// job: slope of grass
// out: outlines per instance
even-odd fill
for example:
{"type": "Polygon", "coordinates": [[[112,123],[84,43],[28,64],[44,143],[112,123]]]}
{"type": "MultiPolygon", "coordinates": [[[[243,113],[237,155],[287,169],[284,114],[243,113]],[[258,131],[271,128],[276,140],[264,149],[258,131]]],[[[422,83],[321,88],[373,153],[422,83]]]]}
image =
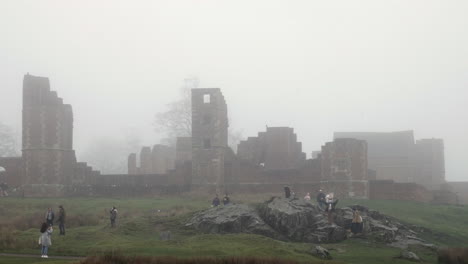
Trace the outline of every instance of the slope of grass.
{"type": "MultiPolygon", "coordinates": [[[[278,241],[258,235],[240,234],[219,235],[215,234],[202,234],[184,227],[185,221],[195,212],[209,207],[209,198],[168,197],[148,199],[113,199],[103,198],[95,199],[83,198],[61,199],[29,199],[9,198],[0,200],[0,252],[38,254],[37,238],[39,234],[38,228],[43,219],[43,213],[48,206],[56,207],[62,203],[67,211],[67,236],[58,236],[58,229],[52,236],[52,246],[49,251],[49,255],[86,256],[93,255],[118,254],[130,256],[172,256],[185,258],[210,256],[215,257],[250,256],[270,258],[280,258],[294,260],[304,263],[324,263],[311,255],[314,245],[303,243],[291,243],[278,241]],[[119,209],[118,228],[110,228],[108,216],[109,208],[114,205],[119,209]],[[161,231],[171,231],[172,236],[170,241],[162,241],[159,237],[161,231]]],[[[468,207],[439,206],[407,202],[385,201],[349,200],[343,201],[338,205],[361,204],[395,217],[407,222],[425,227],[447,235],[446,237],[429,237],[436,242],[446,245],[467,245],[458,243],[468,240],[467,220],[468,222],[468,207]]],[[[331,250],[334,260],[328,263],[408,263],[403,260],[393,258],[399,255],[400,250],[379,244],[373,244],[357,239],[350,239],[338,244],[323,245],[331,250]]],[[[422,256],[426,263],[435,263],[435,253],[414,249],[422,256]]],[[[245,202],[257,202],[264,197],[251,196],[245,202]]]]}

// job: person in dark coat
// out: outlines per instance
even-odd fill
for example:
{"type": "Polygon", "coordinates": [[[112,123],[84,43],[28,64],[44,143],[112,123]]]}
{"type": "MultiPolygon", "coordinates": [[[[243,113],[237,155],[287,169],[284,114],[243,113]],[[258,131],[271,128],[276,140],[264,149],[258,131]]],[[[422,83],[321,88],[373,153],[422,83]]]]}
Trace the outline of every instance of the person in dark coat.
{"type": "Polygon", "coordinates": [[[317,202],[320,208],[323,209],[327,207],[326,198],[326,196],[322,189],[320,189],[318,194],[317,195],[316,200],[317,198],[317,202]]]}
{"type": "Polygon", "coordinates": [[[225,194],[224,198],[223,199],[223,205],[228,205],[230,203],[230,199],[228,195],[229,194],[225,194]]]}
{"type": "Polygon", "coordinates": [[[220,204],[220,198],[219,200],[217,193],[216,195],[212,202],[212,206],[215,207],[219,206],[220,204]]]}
{"type": "Polygon", "coordinates": [[[45,219],[48,226],[52,226],[53,224],[54,218],[55,216],[53,210],[52,212],[52,208],[48,208],[48,210],[45,215],[45,219]]]}
{"type": "Polygon", "coordinates": [[[65,235],[65,211],[62,205],[60,205],[59,208],[58,218],[57,220],[59,227],[60,231],[60,235],[65,235]]]}
{"type": "Polygon", "coordinates": [[[110,211],[110,216],[111,226],[112,228],[115,227],[115,222],[117,217],[117,213],[118,213],[116,208],[114,205],[113,207],[110,211]]]}
{"type": "Polygon", "coordinates": [[[291,190],[289,186],[285,186],[284,189],[285,194],[285,198],[290,198],[291,194],[291,190]]]}

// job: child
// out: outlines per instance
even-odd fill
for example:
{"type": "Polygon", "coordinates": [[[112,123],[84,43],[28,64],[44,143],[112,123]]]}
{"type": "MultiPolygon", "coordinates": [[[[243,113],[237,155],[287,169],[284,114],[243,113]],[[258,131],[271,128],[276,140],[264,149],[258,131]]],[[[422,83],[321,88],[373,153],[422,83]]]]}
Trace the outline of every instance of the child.
{"type": "Polygon", "coordinates": [[[51,234],[53,231],[52,226],[47,225],[47,223],[43,223],[41,226],[40,230],[41,234],[39,238],[39,244],[42,245],[41,252],[41,258],[48,258],[48,247],[50,247],[52,245],[51,240],[51,234]]]}

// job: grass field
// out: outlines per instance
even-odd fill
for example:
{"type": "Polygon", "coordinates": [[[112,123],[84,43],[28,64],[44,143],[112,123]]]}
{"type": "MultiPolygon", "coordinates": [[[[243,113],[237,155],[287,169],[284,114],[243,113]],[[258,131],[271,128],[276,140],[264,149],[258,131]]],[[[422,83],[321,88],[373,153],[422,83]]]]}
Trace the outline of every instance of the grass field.
{"type": "MultiPolygon", "coordinates": [[[[313,245],[302,243],[287,243],[256,235],[238,234],[221,235],[213,234],[201,234],[184,226],[185,221],[195,212],[209,207],[209,198],[205,197],[176,197],[129,199],[87,198],[51,199],[32,199],[6,198],[0,200],[0,253],[17,253],[38,254],[40,248],[37,244],[38,230],[47,207],[57,208],[61,203],[67,211],[67,236],[59,236],[56,229],[52,237],[52,246],[49,251],[50,255],[82,256],[112,254],[151,256],[173,256],[185,258],[206,256],[219,257],[242,256],[271,257],[296,260],[303,263],[322,263],[323,261],[309,255],[313,245]],[[108,216],[110,207],[115,205],[119,211],[118,225],[115,229],[110,228],[108,216]],[[172,236],[170,241],[162,241],[159,237],[160,231],[170,231],[172,236]]],[[[460,246],[468,244],[468,207],[426,205],[418,203],[391,201],[340,201],[341,206],[358,203],[400,219],[405,222],[415,224],[434,230],[436,235],[427,235],[430,240],[441,245],[460,246]]],[[[401,250],[357,239],[350,239],[342,243],[325,245],[332,253],[334,260],[326,263],[409,263],[395,258],[401,250]]],[[[0,257],[0,263],[72,263],[75,261],[30,260],[23,262],[10,257],[0,257]]],[[[435,254],[430,251],[414,248],[427,263],[435,263],[435,254]]],[[[262,196],[244,196],[240,199],[233,196],[233,201],[256,202],[270,198],[262,196]]]]}

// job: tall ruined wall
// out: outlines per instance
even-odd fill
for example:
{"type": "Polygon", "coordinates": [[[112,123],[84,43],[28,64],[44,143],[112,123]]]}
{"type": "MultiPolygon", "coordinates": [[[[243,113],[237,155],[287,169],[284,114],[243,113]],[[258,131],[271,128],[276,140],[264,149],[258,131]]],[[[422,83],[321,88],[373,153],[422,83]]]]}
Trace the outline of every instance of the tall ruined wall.
{"type": "Polygon", "coordinates": [[[343,195],[349,196],[368,197],[368,191],[367,146],[366,141],[347,138],[339,138],[327,143],[322,148],[320,157],[321,161],[321,169],[322,181],[328,185],[340,190],[339,191],[343,195]]]}
{"type": "Polygon", "coordinates": [[[176,141],[176,164],[182,164],[186,162],[191,162],[192,160],[192,141],[191,137],[178,137],[176,141]]]}
{"type": "Polygon", "coordinates": [[[227,149],[228,137],[228,129],[227,106],[224,98],[219,88],[206,88],[204,89],[192,89],[192,184],[198,185],[209,184],[213,184],[222,188],[224,181],[224,157],[227,149]]]}
{"type": "Polygon", "coordinates": [[[382,133],[378,132],[337,132],[334,134],[334,138],[353,138],[366,141],[368,145],[368,163],[369,169],[375,170],[377,173],[377,179],[391,179],[400,182],[412,182],[415,174],[415,167],[413,162],[414,144],[414,138],[413,131],[403,131],[399,132],[386,132],[382,133]]]}
{"type": "Polygon", "coordinates": [[[418,169],[417,175],[415,177],[415,181],[425,186],[430,189],[437,189],[440,185],[445,183],[445,166],[444,147],[444,143],[442,139],[422,139],[416,141],[415,150],[415,162],[418,169]]]}
{"type": "Polygon", "coordinates": [[[170,170],[173,170],[175,167],[175,152],[174,148],[167,146],[158,144],[153,146],[151,155],[152,159],[152,171],[150,171],[154,174],[163,174],[170,170]]]}
{"type": "Polygon", "coordinates": [[[250,137],[246,140],[239,143],[238,148],[238,155],[240,159],[245,160],[257,165],[262,164],[266,170],[283,170],[296,169],[304,165],[307,156],[302,151],[302,143],[297,141],[297,136],[294,132],[294,128],[284,127],[268,127],[266,132],[260,132],[257,137],[250,137]]]}
{"type": "Polygon", "coordinates": [[[64,104],[62,99],[58,97],[56,92],[50,90],[50,86],[48,78],[29,75],[24,75],[23,86],[23,136],[22,141],[23,163],[24,174],[23,181],[24,184],[60,184],[64,185],[69,184],[74,172],[75,158],[75,154],[73,150],[73,118],[72,107],[68,104],[64,104]]]}
{"type": "Polygon", "coordinates": [[[403,131],[399,132],[336,132],[333,138],[353,138],[367,141],[368,145],[368,161],[369,169],[376,171],[376,180],[392,180],[403,183],[408,182],[414,182],[425,186],[430,189],[438,189],[445,181],[445,170],[444,145],[442,139],[425,139],[414,141],[413,131],[403,131]]]}
{"type": "Polygon", "coordinates": [[[175,169],[175,157],[176,153],[174,148],[168,146],[157,144],[152,147],[146,146],[141,148],[140,155],[140,163],[137,167],[137,157],[136,153],[129,154],[128,159],[128,174],[132,175],[157,174],[162,174],[166,173],[171,170],[175,169]]]}

